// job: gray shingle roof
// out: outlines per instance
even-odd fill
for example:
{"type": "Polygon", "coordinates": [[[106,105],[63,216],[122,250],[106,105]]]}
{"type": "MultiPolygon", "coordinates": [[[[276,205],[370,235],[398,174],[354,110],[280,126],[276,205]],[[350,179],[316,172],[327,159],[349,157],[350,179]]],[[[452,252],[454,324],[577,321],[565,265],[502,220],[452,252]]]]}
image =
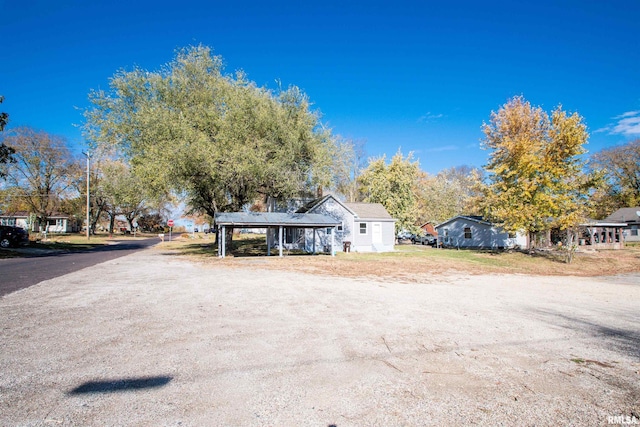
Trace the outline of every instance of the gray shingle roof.
{"type": "Polygon", "coordinates": [[[640,207],[629,207],[627,208],[623,208],[619,209],[607,217],[604,221],[621,222],[640,222],[640,217],[637,212],[640,212],[640,207]]]}
{"type": "Polygon", "coordinates": [[[393,220],[393,218],[387,211],[382,204],[378,203],[344,203],[344,205],[355,213],[359,218],[364,219],[378,219],[393,220]]]}

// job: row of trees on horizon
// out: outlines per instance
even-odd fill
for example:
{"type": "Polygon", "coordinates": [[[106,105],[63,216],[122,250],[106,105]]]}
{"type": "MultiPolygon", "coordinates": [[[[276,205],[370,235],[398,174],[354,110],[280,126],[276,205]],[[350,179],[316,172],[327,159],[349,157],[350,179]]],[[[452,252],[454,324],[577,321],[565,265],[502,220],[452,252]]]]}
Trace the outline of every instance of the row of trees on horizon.
{"type": "MultiPolygon", "coordinates": [[[[482,169],[460,166],[447,169],[433,176],[422,171],[412,154],[366,159],[364,144],[336,136],[321,122],[319,114],[311,109],[307,96],[296,86],[271,90],[250,82],[242,72],[224,74],[221,57],[213,55],[209,47],[197,46],[179,50],[175,59],[156,73],[141,69],[117,72],[110,81],[109,91],[91,91],[83,129],[91,156],[91,228],[106,216],[113,226],[116,215],[124,215],[130,222],[158,226],[169,205],[179,199],[185,200],[193,215],[212,217],[216,212],[266,208],[268,200],[284,200],[312,196],[318,186],[330,190],[348,201],[379,202],[398,220],[398,229],[414,231],[425,222],[438,223],[458,214],[480,214],[512,231],[540,232],[552,226],[567,230],[587,218],[603,218],[619,207],[640,205],[640,139],[586,156],[587,132],[583,117],[557,109],[549,113],[517,96],[509,100],[481,126],[485,135],[483,145],[490,151],[488,164],[482,169]]],[[[86,158],[74,156],[63,138],[22,126],[0,134],[0,212],[30,211],[43,221],[57,211],[83,218],[86,192],[86,158]]],[[[9,117],[3,112],[1,125],[3,130],[9,117]]]]}

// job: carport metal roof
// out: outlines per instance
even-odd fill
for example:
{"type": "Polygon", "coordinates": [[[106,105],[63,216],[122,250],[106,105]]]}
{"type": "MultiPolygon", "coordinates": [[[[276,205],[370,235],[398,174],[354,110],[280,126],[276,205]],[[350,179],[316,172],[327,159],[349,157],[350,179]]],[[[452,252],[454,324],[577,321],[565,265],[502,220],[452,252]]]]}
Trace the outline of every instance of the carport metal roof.
{"type": "Polygon", "coordinates": [[[291,213],[263,212],[234,212],[232,213],[216,213],[214,217],[215,223],[219,226],[244,227],[247,228],[261,228],[282,226],[306,228],[318,228],[339,226],[341,222],[327,215],[321,214],[291,213]]]}

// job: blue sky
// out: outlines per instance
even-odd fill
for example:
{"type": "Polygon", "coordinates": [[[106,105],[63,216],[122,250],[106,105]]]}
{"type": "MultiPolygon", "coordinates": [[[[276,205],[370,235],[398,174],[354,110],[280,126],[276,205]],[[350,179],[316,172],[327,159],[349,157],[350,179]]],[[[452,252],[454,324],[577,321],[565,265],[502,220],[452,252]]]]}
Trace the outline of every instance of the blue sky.
{"type": "Polygon", "coordinates": [[[480,149],[481,124],[512,96],[520,95],[549,112],[561,103],[565,110],[583,115],[591,133],[588,149],[592,152],[640,137],[640,1],[465,1],[451,2],[419,1],[367,2],[248,1],[242,2],[198,1],[86,1],[0,0],[0,94],[6,97],[0,109],[10,114],[10,126],[27,125],[66,137],[79,151],[84,141],[75,125],[82,123],[81,108],[86,107],[89,89],[107,88],[110,77],[121,68],[130,69],[135,65],[154,71],[173,59],[176,48],[200,44],[209,46],[224,59],[227,73],[242,68],[255,83],[275,88],[278,81],[302,87],[335,134],[365,142],[368,156],[392,155],[400,148],[405,155],[412,150],[424,170],[433,173],[445,168],[465,164],[479,167],[486,162],[487,152],[480,149]]]}

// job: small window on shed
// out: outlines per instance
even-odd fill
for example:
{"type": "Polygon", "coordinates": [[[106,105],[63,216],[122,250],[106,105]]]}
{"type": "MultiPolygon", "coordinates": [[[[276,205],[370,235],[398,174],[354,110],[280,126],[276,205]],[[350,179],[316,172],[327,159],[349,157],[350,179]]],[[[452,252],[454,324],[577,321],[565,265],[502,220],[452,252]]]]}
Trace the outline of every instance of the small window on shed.
{"type": "Polygon", "coordinates": [[[464,238],[467,239],[472,239],[472,231],[470,227],[465,227],[464,230],[464,238]]]}
{"type": "Polygon", "coordinates": [[[367,234],[367,223],[360,223],[359,226],[359,233],[362,234],[367,234]]]}

